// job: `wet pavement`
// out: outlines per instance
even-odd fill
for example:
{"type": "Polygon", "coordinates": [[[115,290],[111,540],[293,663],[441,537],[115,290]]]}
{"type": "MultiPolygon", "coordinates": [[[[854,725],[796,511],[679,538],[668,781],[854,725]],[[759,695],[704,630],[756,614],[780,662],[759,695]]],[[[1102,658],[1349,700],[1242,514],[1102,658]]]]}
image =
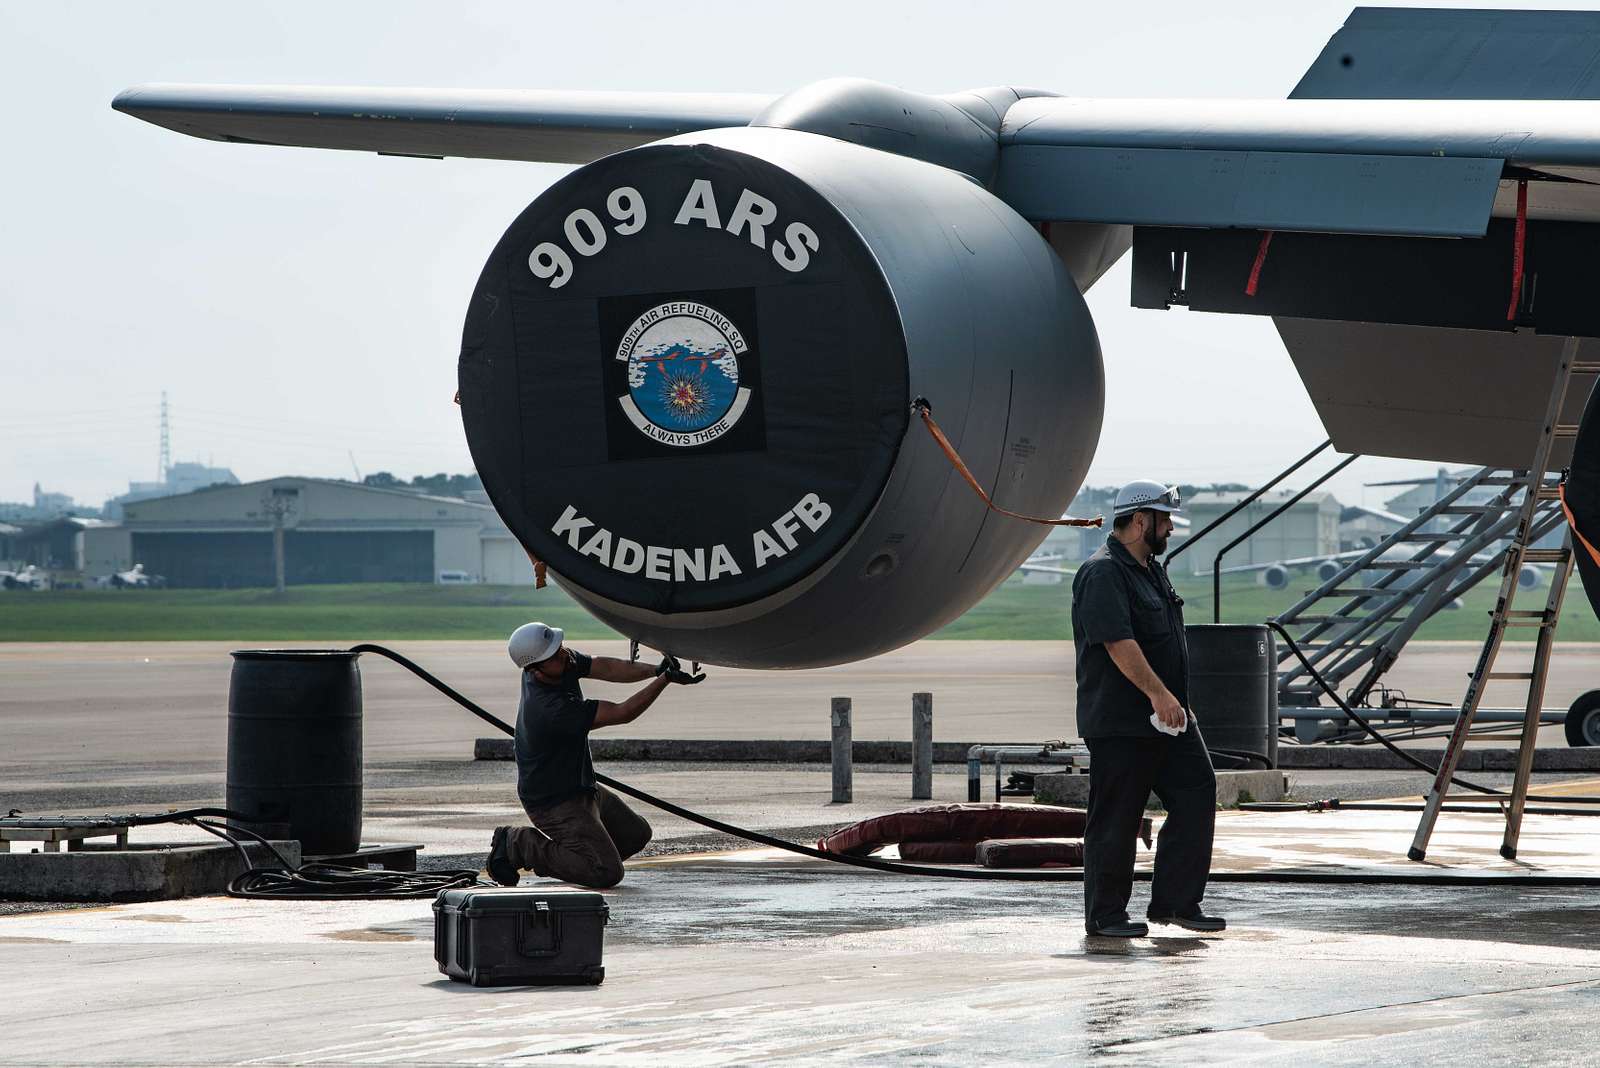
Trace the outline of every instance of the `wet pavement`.
{"type": "MultiPolygon", "coordinates": [[[[1084,936],[1077,872],[1059,871],[1060,882],[950,880],[859,871],[764,849],[662,856],[632,862],[624,884],[608,892],[607,979],[602,987],[475,989],[445,980],[434,968],[430,902],[254,902],[219,897],[0,916],[0,1004],[7,1006],[0,1065],[505,1063],[739,1064],[778,1059],[936,1063],[1105,1060],[1132,1063],[1232,1063],[1284,1059],[1320,1064],[1403,1064],[1470,1057],[1511,1063],[1593,1064],[1589,1024],[1600,1005],[1600,828],[1578,816],[1528,817],[1519,862],[1499,860],[1497,815],[1450,813],[1442,820],[1429,866],[1397,858],[1416,820],[1413,812],[1220,813],[1214,869],[1220,877],[1259,878],[1270,869],[1369,880],[1390,871],[1441,875],[1587,873],[1593,886],[1214,883],[1206,905],[1231,920],[1227,933],[1201,937],[1159,926],[1151,938],[1123,941],[1084,936]]],[[[1149,884],[1137,883],[1130,911],[1141,914],[1149,884]]],[[[1593,780],[1549,789],[1596,790],[1593,780]]]]}
{"type": "Polygon", "coordinates": [[[1077,885],[956,882],[865,873],[754,852],[643,862],[611,893],[605,983],[597,988],[471,988],[444,980],[434,969],[427,902],[262,903],[213,898],[0,918],[0,1002],[8,1006],[0,1064],[314,1064],[477,1063],[745,1064],[776,1059],[957,1064],[1000,1062],[1232,1063],[1289,1059],[1315,1064],[1407,1064],[1443,1060],[1554,1064],[1593,1064],[1590,1024],[1600,1004],[1600,952],[1588,946],[1600,914],[1600,889],[1217,886],[1207,903],[1232,921],[1225,934],[1193,938],[1171,927],[1130,943],[1083,935],[1077,885]]]}

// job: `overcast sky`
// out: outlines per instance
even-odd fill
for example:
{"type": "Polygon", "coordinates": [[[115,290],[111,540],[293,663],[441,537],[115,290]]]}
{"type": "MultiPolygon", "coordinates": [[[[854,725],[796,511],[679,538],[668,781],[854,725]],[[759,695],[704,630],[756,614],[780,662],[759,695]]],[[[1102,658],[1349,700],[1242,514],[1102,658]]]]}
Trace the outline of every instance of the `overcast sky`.
{"type": "MultiPolygon", "coordinates": [[[[230,145],[187,138],[110,111],[116,91],[144,81],[783,92],[828,76],[857,75],[933,93],[1004,83],[1093,96],[1284,96],[1348,13],[1350,2],[962,3],[486,3],[327,2],[102,4],[61,0],[8,0],[0,6],[0,78],[5,151],[0,173],[0,500],[28,500],[35,480],[92,504],[157,474],[159,396],[170,397],[173,459],[213,461],[247,480],[289,473],[337,477],[387,470],[401,476],[471,468],[453,395],[461,316],[482,262],[514,215],[567,168],[525,163],[384,158],[368,154],[230,145]]],[[[1107,414],[1090,482],[1262,480],[1326,436],[1268,318],[1130,310],[1127,258],[1090,293],[1107,366],[1107,414]]],[[[1333,486],[1346,503],[1376,503],[1392,491],[1362,491],[1361,482],[1431,470],[1414,462],[1361,461],[1333,486]]]]}

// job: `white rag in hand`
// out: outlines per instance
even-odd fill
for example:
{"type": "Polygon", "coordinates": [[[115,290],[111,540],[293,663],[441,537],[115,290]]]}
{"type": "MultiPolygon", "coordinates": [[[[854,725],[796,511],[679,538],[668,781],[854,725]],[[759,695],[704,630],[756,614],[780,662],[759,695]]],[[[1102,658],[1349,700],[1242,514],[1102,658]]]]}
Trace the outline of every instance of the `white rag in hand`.
{"type": "Polygon", "coordinates": [[[1162,722],[1158,715],[1152,711],[1150,718],[1151,725],[1161,733],[1171,736],[1176,736],[1187,730],[1188,720],[1188,715],[1186,711],[1183,725],[1179,727],[1171,727],[1162,722]]]}

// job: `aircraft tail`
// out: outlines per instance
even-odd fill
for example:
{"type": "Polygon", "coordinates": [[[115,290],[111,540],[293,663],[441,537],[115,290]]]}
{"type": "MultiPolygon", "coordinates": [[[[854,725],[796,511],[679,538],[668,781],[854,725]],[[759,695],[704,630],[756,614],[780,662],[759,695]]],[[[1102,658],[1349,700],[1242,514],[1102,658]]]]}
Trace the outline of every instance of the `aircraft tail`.
{"type": "Polygon", "coordinates": [[[1600,99],[1600,12],[1366,8],[1355,8],[1290,94],[1290,98],[1384,99],[1600,99]]]}

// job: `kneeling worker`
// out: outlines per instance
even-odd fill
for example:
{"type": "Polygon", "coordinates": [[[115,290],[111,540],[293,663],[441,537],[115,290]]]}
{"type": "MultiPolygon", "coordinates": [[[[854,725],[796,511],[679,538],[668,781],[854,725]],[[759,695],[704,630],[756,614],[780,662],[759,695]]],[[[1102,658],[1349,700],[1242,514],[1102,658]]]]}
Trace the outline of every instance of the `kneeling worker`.
{"type": "Polygon", "coordinates": [[[531,622],[515,630],[508,643],[508,653],[523,673],[515,740],[519,797],[533,826],[500,826],[493,834],[487,867],[492,878],[503,886],[517,885],[521,870],[597,889],[614,886],[624,878],[623,861],[640,851],[651,839],[651,827],[616,795],[596,784],[587,737],[592,729],[629,723],[638,718],[671,683],[694,684],[706,676],[684,672],[674,658],[665,657],[657,667],[608,657],[590,657],[563,647],[563,630],[531,622]],[[584,700],[579,680],[587,678],[620,683],[652,681],[623,702],[584,700]]]}
{"type": "Polygon", "coordinates": [[[1105,544],[1079,568],[1073,582],[1072,620],[1076,652],[1078,730],[1090,750],[1090,793],[1084,844],[1085,921],[1089,934],[1138,938],[1149,933],[1146,924],[1132,921],[1126,911],[1131,892],[1136,836],[1150,792],[1154,791],[1168,812],[1157,843],[1148,920],[1204,932],[1224,930],[1225,920],[1204,914],[1200,906],[1208,878],[1215,817],[1215,774],[1196,720],[1188,709],[1188,657],[1180,599],[1157,557],[1164,551],[1180,501],[1177,489],[1142,480],[1123,487],[1115,500],[1113,530],[1105,544]]]}

